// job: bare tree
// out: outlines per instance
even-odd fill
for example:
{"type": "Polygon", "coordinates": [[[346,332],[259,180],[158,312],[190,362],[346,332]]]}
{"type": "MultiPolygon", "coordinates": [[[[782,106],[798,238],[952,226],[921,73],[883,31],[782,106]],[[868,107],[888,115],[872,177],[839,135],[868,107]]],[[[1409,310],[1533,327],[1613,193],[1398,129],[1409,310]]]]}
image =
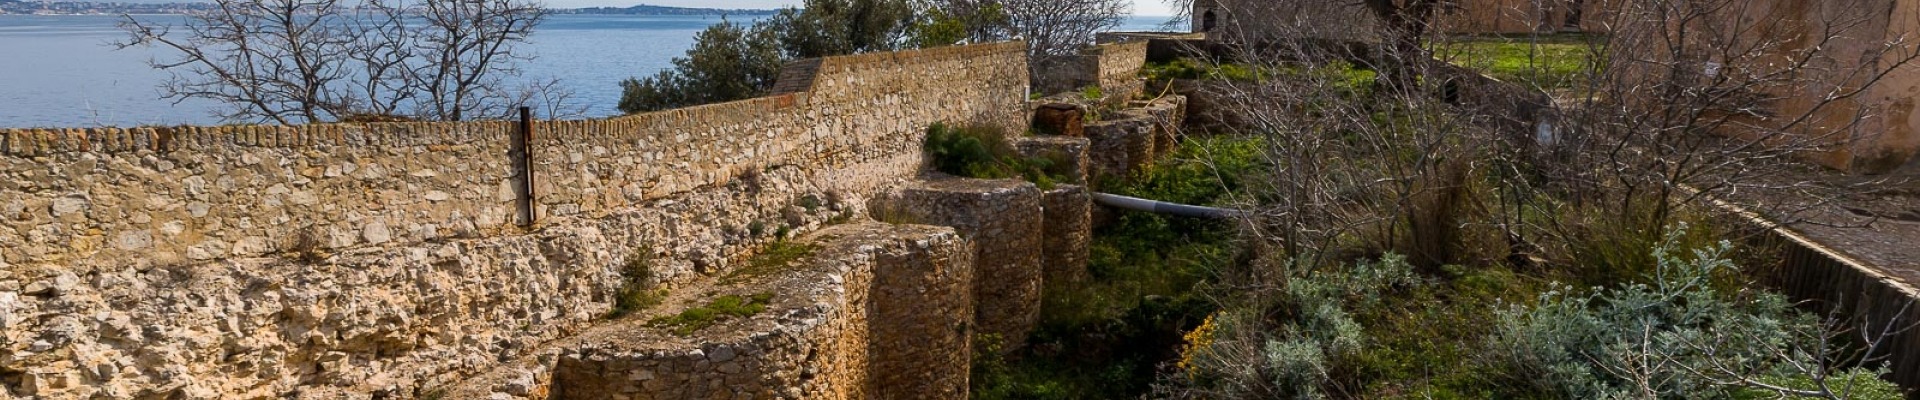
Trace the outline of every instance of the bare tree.
{"type": "Polygon", "coordinates": [[[1030,54],[1064,55],[1075,54],[1078,50],[1094,43],[1095,34],[1118,26],[1122,18],[1130,13],[1131,2],[1123,0],[1000,0],[1013,32],[1028,42],[1030,54]]]}
{"type": "Polygon", "coordinates": [[[1073,55],[1083,48],[1094,43],[1096,34],[1119,26],[1123,18],[1131,12],[1131,2],[1123,0],[920,0],[916,6],[928,15],[945,20],[932,23],[950,22],[959,24],[963,39],[975,41],[990,41],[1019,38],[1027,41],[1030,55],[1073,55]]]}
{"type": "MultiPolygon", "coordinates": [[[[175,72],[161,90],[168,99],[204,98],[223,102],[233,107],[217,116],[234,121],[268,121],[285,124],[361,119],[391,119],[457,120],[504,116],[518,101],[536,97],[510,87],[506,79],[520,74],[516,64],[531,57],[516,50],[548,12],[538,5],[522,0],[445,1],[441,0],[343,2],[339,0],[218,0],[218,11],[195,15],[180,25],[160,24],[125,15],[120,25],[130,36],[118,46],[155,45],[180,53],[177,59],[150,63],[156,68],[175,72]]],[[[527,87],[556,90],[551,84],[527,87]]]]}
{"type": "MultiPolygon", "coordinates": [[[[1417,267],[1507,261],[1520,269],[1563,268],[1590,272],[1645,271],[1666,227],[1718,212],[1703,206],[1711,202],[1751,200],[1748,208],[1788,225],[1840,195],[1873,189],[1874,181],[1839,183],[1810,170],[1808,160],[1825,160],[1858,172],[1904,164],[1906,157],[1871,152],[1889,121],[1874,95],[1919,58],[1906,15],[1887,15],[1891,3],[1728,0],[1619,0],[1604,12],[1583,15],[1612,29],[1588,44],[1577,82],[1566,87],[1492,80],[1431,59],[1459,44],[1432,25],[1434,4],[1420,1],[1353,0],[1362,20],[1319,23],[1384,26],[1392,35],[1369,49],[1312,43],[1318,33],[1287,24],[1261,24],[1267,43],[1237,48],[1228,58],[1251,77],[1205,82],[1195,94],[1230,116],[1236,130],[1266,139],[1266,171],[1248,179],[1245,227],[1252,246],[1282,262],[1256,263],[1220,279],[1259,315],[1286,314],[1259,298],[1285,291],[1293,278],[1390,251],[1405,254],[1417,267]],[[1792,196],[1756,199],[1753,192],[1792,196]]],[[[1810,349],[1788,363],[1824,384],[1833,361],[1822,349],[1810,349]]],[[[1749,370],[1715,366],[1723,371],[1696,371],[1723,385],[1757,386],[1749,370]]],[[[1255,326],[1244,352],[1253,358],[1272,350],[1256,347],[1284,327],[1255,326]]],[[[1831,396],[1832,386],[1782,394],[1831,396]]],[[[1244,373],[1270,374],[1255,360],[1244,373]]]]}

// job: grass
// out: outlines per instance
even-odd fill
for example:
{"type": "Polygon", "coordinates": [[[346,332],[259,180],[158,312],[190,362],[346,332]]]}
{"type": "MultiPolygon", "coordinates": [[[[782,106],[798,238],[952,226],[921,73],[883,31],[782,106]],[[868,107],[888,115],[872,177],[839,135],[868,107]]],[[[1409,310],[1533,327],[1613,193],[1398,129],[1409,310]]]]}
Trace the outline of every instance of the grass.
{"type": "Polygon", "coordinates": [[[1577,88],[1585,84],[1593,68],[1596,52],[1604,53],[1604,38],[1585,34],[1557,34],[1534,36],[1470,36],[1456,37],[1451,41],[1435,44],[1435,56],[1444,61],[1481,71],[1497,79],[1552,91],[1577,88]]]}
{"type": "Polygon", "coordinates": [[[724,284],[728,284],[741,282],[754,278],[768,276],[791,269],[797,261],[810,255],[818,250],[818,246],[810,243],[798,243],[790,240],[782,239],[769,245],[759,253],[749,260],[747,265],[734,271],[720,281],[724,284]]]}
{"type": "Polygon", "coordinates": [[[1258,68],[1247,64],[1221,63],[1217,64],[1188,58],[1181,58],[1164,62],[1150,62],[1143,68],[1142,73],[1149,82],[1163,82],[1175,79],[1203,79],[1248,82],[1260,81],[1273,77],[1275,71],[1258,68]]]}
{"type": "Polygon", "coordinates": [[[1335,365],[1344,386],[1357,388],[1361,398],[1460,399],[1500,398],[1510,394],[1499,383],[1487,378],[1496,374],[1489,366],[1475,361],[1485,337],[1493,332],[1494,324],[1484,322],[1496,320],[1496,312],[1505,305],[1529,301],[1548,288],[1549,281],[1513,271],[1502,266],[1472,267],[1450,265],[1442,268],[1442,275],[1426,277],[1423,282],[1405,290],[1389,294],[1379,307],[1356,309],[1356,319],[1364,328],[1365,335],[1372,340],[1372,345],[1335,365]]]}
{"type": "Polygon", "coordinates": [[[729,295],[716,298],[705,306],[687,309],[676,315],[659,317],[648,322],[650,326],[668,329],[675,334],[684,336],[713,325],[727,318],[743,318],[750,317],[764,311],[774,294],[762,292],[748,297],[729,295]]]}
{"type": "MultiPolygon", "coordinates": [[[[1094,232],[1089,265],[1091,280],[1045,286],[1040,324],[1021,350],[999,358],[997,338],[983,338],[973,372],[973,399],[1081,399],[1136,398],[1148,392],[1161,366],[1176,361],[1185,335],[1215,310],[1199,289],[1215,269],[1234,261],[1233,228],[1221,221],[1177,218],[1147,213],[1123,213],[1115,223],[1094,232]]],[[[1228,199],[1226,188],[1238,187],[1237,177],[1260,165],[1252,159],[1259,142],[1232,138],[1196,138],[1185,141],[1175,155],[1152,172],[1107,182],[1105,191],[1194,204],[1218,204],[1228,199]]]]}
{"type": "Polygon", "coordinates": [[[1105,96],[1102,88],[1098,86],[1088,86],[1082,88],[1080,93],[1083,100],[1090,101],[1098,100],[1104,98],[1105,96]]]}

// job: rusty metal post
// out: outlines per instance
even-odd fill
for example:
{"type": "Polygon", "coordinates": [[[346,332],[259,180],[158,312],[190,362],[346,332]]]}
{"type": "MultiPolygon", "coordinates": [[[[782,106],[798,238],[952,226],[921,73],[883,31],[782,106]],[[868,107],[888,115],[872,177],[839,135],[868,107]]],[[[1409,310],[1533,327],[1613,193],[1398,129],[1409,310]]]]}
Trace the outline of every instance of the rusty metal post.
{"type": "Polygon", "coordinates": [[[516,157],[516,166],[521,176],[521,191],[520,204],[523,214],[522,222],[523,226],[530,227],[534,225],[536,220],[534,175],[532,167],[532,159],[533,127],[530,107],[519,107],[518,134],[515,139],[517,152],[516,157]]]}

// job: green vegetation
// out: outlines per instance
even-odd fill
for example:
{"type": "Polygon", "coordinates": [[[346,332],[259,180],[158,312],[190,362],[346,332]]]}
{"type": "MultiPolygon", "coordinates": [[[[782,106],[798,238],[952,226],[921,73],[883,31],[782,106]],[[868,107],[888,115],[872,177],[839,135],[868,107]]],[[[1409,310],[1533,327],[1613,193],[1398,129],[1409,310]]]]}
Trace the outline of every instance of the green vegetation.
{"type": "Polygon", "coordinates": [[[1214,63],[1188,58],[1180,58],[1166,62],[1150,62],[1142,69],[1142,74],[1146,76],[1149,82],[1163,82],[1175,79],[1200,79],[1253,82],[1271,78],[1274,71],[1252,67],[1246,64],[1228,63],[1214,63]]]}
{"type": "Polygon", "coordinates": [[[1277,88],[1304,106],[1253,110],[1303,129],[1238,137],[1187,138],[1180,157],[1136,177],[1105,177],[1107,190],[1182,203],[1250,205],[1271,216],[1209,236],[1193,222],[1125,212],[1095,240],[1095,282],[1064,290],[1049,287],[1044,329],[1023,350],[1003,359],[987,359],[975,381],[980,398],[1137,398],[1145,389],[1124,379],[1144,359],[1174,369],[1157,375],[1153,396],[1174,398],[1539,399],[1558,398],[1781,398],[1783,389],[1851,388],[1850,398],[1887,398],[1898,390],[1876,377],[1877,365],[1854,362],[1858,355],[1807,350],[1847,346],[1832,342],[1816,319],[1753,285],[1730,261],[1735,255],[1770,263],[1761,252],[1734,253],[1718,240],[1730,235],[1702,209],[1643,192],[1621,198],[1603,192],[1553,185],[1543,169],[1476,145],[1485,133],[1448,114],[1435,92],[1425,90],[1377,91],[1370,72],[1345,64],[1278,66],[1232,81],[1188,61],[1160,65],[1155,78],[1210,76],[1254,93],[1277,88]],[[1099,358],[1123,337],[1126,341],[1131,358],[1099,358]],[[1154,326],[1186,326],[1174,345],[1154,326]],[[1190,277],[1172,273],[1195,265],[1184,260],[1209,260],[1190,277]],[[1153,358],[1156,350],[1179,348],[1177,357],[1153,358]],[[1076,329],[1106,342],[1058,334],[1076,329]],[[1208,239],[1197,252],[1183,240],[1208,239]],[[1155,310],[1160,319],[1138,318],[1142,310],[1155,310]],[[1155,301],[1127,301],[1142,292],[1155,301]],[[1152,283],[1125,286],[1143,275],[1152,283]]]}
{"type": "MultiPolygon", "coordinates": [[[[1690,258],[1678,253],[1678,231],[1651,252],[1657,267],[1646,283],[1587,290],[1560,288],[1544,293],[1531,308],[1516,305],[1498,313],[1498,331],[1489,337],[1488,351],[1504,385],[1518,393],[1556,398],[1722,397],[1755,389],[1737,383],[1752,378],[1796,386],[1800,390],[1814,390],[1807,377],[1812,372],[1787,367],[1787,362],[1818,359],[1829,355],[1806,353],[1823,347],[1826,337],[1817,317],[1794,309],[1784,297],[1771,293],[1743,293],[1735,286],[1718,283],[1724,275],[1738,272],[1727,257],[1732,247],[1728,244],[1694,250],[1690,258]]],[[[1884,381],[1868,378],[1856,381],[1862,393],[1889,393],[1897,391],[1884,381]]],[[[1844,372],[1845,376],[1860,377],[1858,372],[1844,372]]]]}
{"type": "Polygon", "coordinates": [[[734,271],[721,280],[722,283],[737,283],[753,278],[769,276],[779,272],[788,270],[794,266],[796,262],[812,254],[818,250],[818,246],[810,243],[798,243],[783,238],[769,245],[749,260],[747,265],[734,271]]]}
{"type": "Polygon", "coordinates": [[[1327,74],[1317,78],[1339,83],[1339,87],[1351,93],[1363,93],[1374,84],[1377,73],[1345,62],[1333,62],[1325,65],[1308,68],[1298,65],[1260,66],[1242,63],[1218,63],[1190,58],[1180,58],[1165,62],[1150,62],[1143,68],[1142,73],[1149,83],[1149,88],[1162,88],[1170,85],[1172,80],[1207,80],[1246,84],[1268,82],[1276,78],[1300,77],[1306,74],[1327,74]]]}
{"type": "Polygon", "coordinates": [[[623,81],[619,107],[623,112],[635,113],[746,99],[762,95],[774,85],[783,64],[792,60],[898,49],[914,17],[913,7],[906,0],[807,0],[803,8],[787,8],[772,16],[749,25],[726,21],[709,27],[697,35],[692,48],[672,61],[674,67],[650,76],[623,81]]]}
{"type": "Polygon", "coordinates": [[[1082,88],[1080,93],[1082,100],[1091,101],[1099,100],[1105,97],[1105,94],[1102,88],[1098,86],[1087,86],[1082,88]]]}
{"type": "Polygon", "coordinates": [[[745,298],[735,294],[718,297],[705,306],[687,309],[676,315],[659,317],[649,321],[649,326],[670,329],[674,334],[684,336],[713,325],[726,318],[743,318],[750,317],[764,311],[774,294],[762,292],[745,298]]]}
{"type": "Polygon", "coordinates": [[[1058,182],[1065,181],[1072,171],[1065,170],[1072,164],[1060,154],[1044,154],[1032,157],[1023,156],[1008,142],[1006,132],[1001,128],[973,125],[963,127],[937,123],[928,128],[924,148],[936,170],[955,176],[985,179],[1000,179],[1021,178],[1034,183],[1044,190],[1049,190],[1058,182]]]}
{"type": "Polygon", "coordinates": [[[1454,38],[1448,42],[1436,44],[1436,58],[1483,72],[1497,79],[1552,91],[1577,88],[1585,84],[1594,70],[1595,54],[1604,53],[1604,38],[1585,34],[1560,34],[1536,36],[1474,36],[1454,38]]]}
{"type": "MultiPolygon", "coordinates": [[[[981,338],[972,381],[974,399],[1084,399],[1135,398],[1147,393],[1161,366],[1175,360],[1184,333],[1199,324],[1214,308],[1200,289],[1217,268],[1233,261],[1235,250],[1230,222],[1177,218],[1145,213],[1122,213],[1117,222],[1096,232],[1091,248],[1090,281],[1066,283],[1050,282],[1045,289],[1042,321],[1025,346],[1004,358],[993,355],[1002,344],[995,338],[981,338]]],[[[1110,180],[1103,190],[1122,194],[1196,204],[1219,204],[1229,201],[1229,188],[1239,187],[1238,178],[1259,165],[1253,158],[1259,146],[1254,140],[1234,138],[1192,138],[1170,159],[1148,173],[1126,180],[1110,180]]]]}
{"type": "Polygon", "coordinates": [[[623,317],[632,313],[645,310],[659,305],[669,293],[664,289],[653,289],[651,262],[651,249],[642,248],[637,250],[621,268],[622,284],[616,295],[614,307],[608,313],[607,318],[612,319],[623,317]]]}

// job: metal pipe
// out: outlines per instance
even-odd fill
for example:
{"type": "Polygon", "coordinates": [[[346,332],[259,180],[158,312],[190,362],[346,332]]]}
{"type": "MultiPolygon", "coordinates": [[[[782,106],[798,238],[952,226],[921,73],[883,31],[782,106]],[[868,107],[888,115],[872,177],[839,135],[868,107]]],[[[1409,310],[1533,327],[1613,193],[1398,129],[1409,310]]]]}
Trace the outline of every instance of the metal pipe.
{"type": "Polygon", "coordinates": [[[1180,204],[1097,192],[1092,194],[1093,199],[1096,203],[1117,208],[1187,217],[1200,218],[1227,219],[1240,217],[1243,213],[1238,210],[1180,204]]]}

